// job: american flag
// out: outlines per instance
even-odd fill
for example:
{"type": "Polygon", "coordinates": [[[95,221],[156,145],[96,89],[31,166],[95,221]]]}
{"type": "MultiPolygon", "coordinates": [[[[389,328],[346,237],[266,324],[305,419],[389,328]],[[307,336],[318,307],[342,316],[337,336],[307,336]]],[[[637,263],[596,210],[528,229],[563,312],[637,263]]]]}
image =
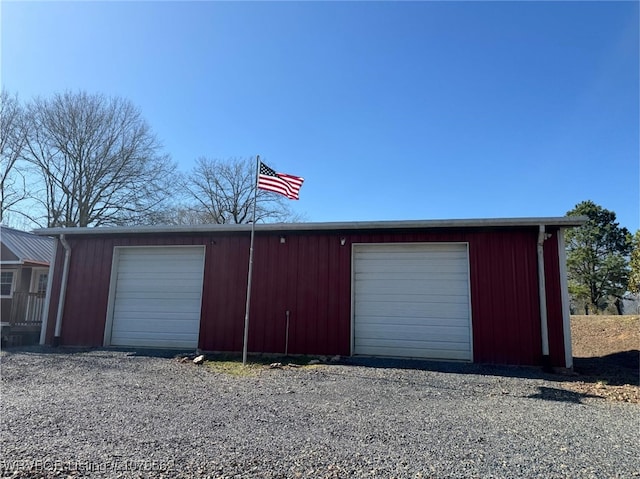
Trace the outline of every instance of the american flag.
{"type": "Polygon", "coordinates": [[[257,185],[259,189],[275,192],[283,195],[290,199],[299,200],[299,191],[304,179],[304,178],[282,173],[277,173],[260,161],[258,180],[257,185]]]}

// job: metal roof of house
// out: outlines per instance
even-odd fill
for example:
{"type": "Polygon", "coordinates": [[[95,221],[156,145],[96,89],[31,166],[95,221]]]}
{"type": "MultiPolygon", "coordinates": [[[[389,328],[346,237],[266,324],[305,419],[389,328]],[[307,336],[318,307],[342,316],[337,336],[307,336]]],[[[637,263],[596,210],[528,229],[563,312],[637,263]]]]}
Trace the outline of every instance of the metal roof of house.
{"type": "Polygon", "coordinates": [[[40,236],[30,233],[10,228],[4,226],[0,226],[0,241],[18,260],[3,260],[2,263],[12,264],[19,263],[19,264],[30,263],[49,265],[53,255],[54,247],[54,240],[50,238],[40,236]]]}
{"type": "MultiPolygon", "coordinates": [[[[541,225],[559,227],[576,227],[585,223],[589,219],[584,216],[574,216],[572,217],[547,217],[474,219],[428,220],[382,221],[338,222],[316,223],[274,223],[256,224],[255,230],[259,232],[327,231],[408,229],[459,228],[525,227],[532,227],[541,225]]],[[[33,233],[40,235],[57,236],[62,235],[137,234],[203,233],[238,232],[251,231],[251,224],[206,224],[204,225],[165,225],[114,227],[103,227],[93,228],[89,227],[49,228],[37,230],[33,233]]]]}

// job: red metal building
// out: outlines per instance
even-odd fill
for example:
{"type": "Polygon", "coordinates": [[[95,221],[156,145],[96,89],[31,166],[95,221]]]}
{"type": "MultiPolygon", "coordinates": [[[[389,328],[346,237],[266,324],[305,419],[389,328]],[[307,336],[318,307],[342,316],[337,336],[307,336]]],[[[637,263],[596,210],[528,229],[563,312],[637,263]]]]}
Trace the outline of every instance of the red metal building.
{"type": "MultiPolygon", "coordinates": [[[[302,354],[394,356],[510,364],[572,367],[563,229],[583,224],[584,218],[541,218],[278,224],[256,225],[248,350],[252,352],[302,354]]],[[[47,314],[43,322],[42,343],[81,346],[188,348],[210,351],[242,351],[250,237],[250,225],[208,225],[183,227],[64,228],[39,230],[38,234],[57,237],[56,255],[48,288],[47,314]]]]}

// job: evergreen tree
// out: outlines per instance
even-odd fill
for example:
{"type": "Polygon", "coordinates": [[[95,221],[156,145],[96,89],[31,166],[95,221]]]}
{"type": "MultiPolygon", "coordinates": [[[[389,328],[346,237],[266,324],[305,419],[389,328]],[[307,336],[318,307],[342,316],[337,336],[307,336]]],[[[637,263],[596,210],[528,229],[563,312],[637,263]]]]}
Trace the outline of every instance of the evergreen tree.
{"type": "Polygon", "coordinates": [[[631,236],[627,228],[620,227],[615,214],[587,199],[566,214],[572,216],[583,215],[589,218],[584,225],[567,231],[567,263],[570,293],[576,299],[599,310],[605,310],[612,300],[621,314],[622,312],[622,298],[627,289],[629,277],[628,258],[632,248],[631,236]]]}

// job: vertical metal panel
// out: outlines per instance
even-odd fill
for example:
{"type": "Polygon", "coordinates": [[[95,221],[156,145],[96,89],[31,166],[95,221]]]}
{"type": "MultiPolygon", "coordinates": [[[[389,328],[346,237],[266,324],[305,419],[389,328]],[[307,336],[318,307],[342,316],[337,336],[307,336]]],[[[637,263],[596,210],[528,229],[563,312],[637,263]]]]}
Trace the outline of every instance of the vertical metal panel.
{"type": "MultiPolygon", "coordinates": [[[[285,237],[285,243],[281,243],[279,235],[256,235],[254,278],[250,316],[249,350],[276,353],[284,352],[286,335],[286,311],[290,311],[289,352],[296,354],[346,354],[345,348],[349,338],[348,334],[342,337],[336,332],[340,319],[340,308],[345,303],[340,297],[350,293],[346,288],[343,293],[339,290],[341,283],[337,281],[339,259],[337,249],[340,243],[331,235],[316,234],[306,235],[290,234],[285,237]]],[[[344,268],[347,275],[351,268],[344,268]]],[[[349,314],[345,306],[344,311],[349,314]]]]}
{"type": "Polygon", "coordinates": [[[470,256],[472,275],[472,300],[474,339],[474,359],[479,362],[522,364],[538,364],[541,360],[539,320],[539,309],[537,301],[536,232],[532,231],[489,232],[479,233],[470,238],[470,256]]]}
{"type": "Polygon", "coordinates": [[[203,316],[201,322],[200,348],[209,351],[242,351],[244,307],[248,269],[249,236],[229,235],[213,238],[207,253],[203,294],[203,316]]]}

